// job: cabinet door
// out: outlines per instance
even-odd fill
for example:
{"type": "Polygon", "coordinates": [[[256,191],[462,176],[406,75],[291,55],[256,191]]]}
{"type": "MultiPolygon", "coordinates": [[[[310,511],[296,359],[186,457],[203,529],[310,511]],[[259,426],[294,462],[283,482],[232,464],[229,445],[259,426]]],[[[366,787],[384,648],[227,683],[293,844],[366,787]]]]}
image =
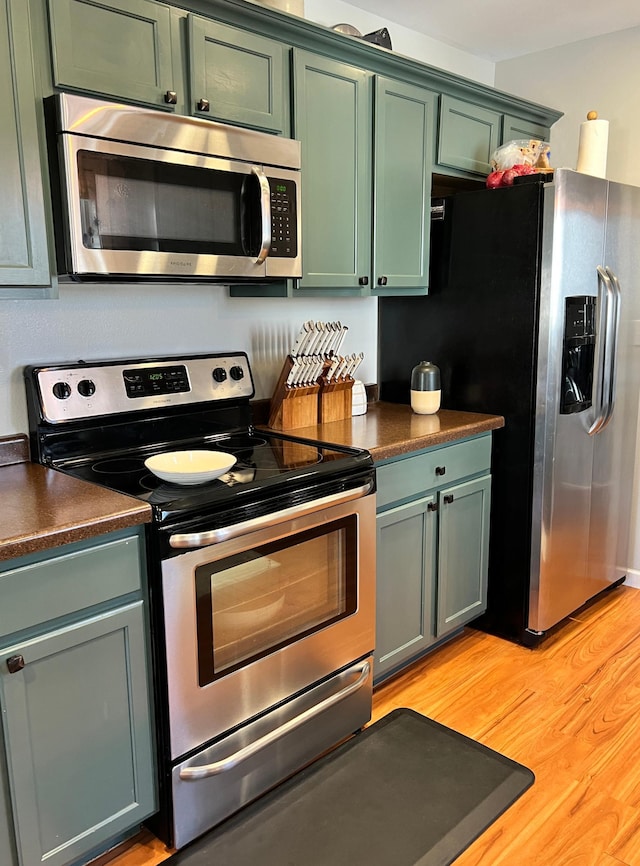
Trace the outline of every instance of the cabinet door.
{"type": "Polygon", "coordinates": [[[10,799],[2,730],[0,727],[0,863],[4,866],[17,866],[17,856],[15,852],[13,829],[13,823],[10,805],[10,799]]]}
{"type": "Polygon", "coordinates": [[[58,88],[71,89],[168,108],[168,94],[175,90],[171,50],[171,22],[170,7],[152,0],[49,0],[54,83],[58,88]]]}
{"type": "Polygon", "coordinates": [[[412,289],[423,295],[427,292],[429,267],[430,205],[433,144],[435,136],[435,94],[421,88],[380,77],[376,79],[375,112],[374,247],[373,292],[377,294],[408,294],[398,289],[412,289]]]}
{"type": "Polygon", "coordinates": [[[437,600],[437,623],[436,630],[438,637],[460,627],[486,611],[487,588],[489,513],[490,501],[490,476],[484,477],[444,489],[439,494],[438,575],[437,600]]]}
{"type": "Polygon", "coordinates": [[[440,111],[440,121],[437,162],[441,165],[461,170],[469,173],[486,175],[491,171],[490,163],[491,157],[500,140],[501,128],[501,114],[462,100],[444,95],[441,100],[440,111]]]}
{"type": "Polygon", "coordinates": [[[429,646],[435,638],[433,628],[436,513],[433,509],[435,497],[429,496],[417,501],[379,514],[377,518],[376,646],[374,656],[374,678],[378,678],[429,646]]]}
{"type": "Polygon", "coordinates": [[[17,844],[21,863],[32,865],[46,861],[49,866],[62,866],[83,857],[106,840],[135,826],[155,810],[155,798],[142,600],[109,612],[1,650],[0,668],[0,699],[17,844]],[[25,667],[10,674],[7,658],[22,655],[25,667]]]}
{"type": "MultiPolygon", "coordinates": [[[[3,0],[0,4],[0,72],[5,83],[0,92],[0,110],[3,120],[0,130],[0,150],[2,154],[2,172],[0,178],[0,283],[4,286],[24,287],[51,286],[51,278],[44,203],[42,167],[40,160],[36,114],[36,104],[28,4],[22,0],[3,0]]],[[[10,294],[0,288],[0,297],[10,294]]],[[[21,292],[11,292],[12,297],[19,297],[21,292]]]]}
{"type": "Polygon", "coordinates": [[[302,193],[303,275],[299,285],[303,289],[339,290],[334,293],[369,294],[372,246],[371,227],[372,74],[356,67],[294,49],[294,136],[302,141],[302,193]]]}
{"type": "Polygon", "coordinates": [[[502,144],[512,140],[525,139],[535,139],[545,141],[549,140],[550,131],[548,127],[524,119],[509,115],[504,115],[503,119],[502,140],[502,144]]]}
{"type": "Polygon", "coordinates": [[[288,133],[289,124],[287,98],[289,87],[287,63],[289,48],[281,43],[194,15],[189,15],[189,57],[191,110],[193,114],[281,133],[288,133]]]}

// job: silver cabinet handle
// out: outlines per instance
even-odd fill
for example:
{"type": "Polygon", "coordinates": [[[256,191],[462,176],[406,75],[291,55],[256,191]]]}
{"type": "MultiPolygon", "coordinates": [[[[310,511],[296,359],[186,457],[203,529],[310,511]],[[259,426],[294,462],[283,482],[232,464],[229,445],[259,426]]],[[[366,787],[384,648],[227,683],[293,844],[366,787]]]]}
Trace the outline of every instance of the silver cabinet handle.
{"type": "Polygon", "coordinates": [[[258,179],[260,190],[261,228],[261,245],[259,253],[255,263],[262,264],[266,259],[269,254],[271,247],[271,194],[269,182],[261,168],[257,166],[252,166],[251,171],[258,179]]]}
{"type": "MultiPolygon", "coordinates": [[[[259,738],[228,757],[206,765],[182,768],[179,774],[181,779],[188,781],[194,781],[220,774],[233,769],[257,753],[280,739],[303,724],[344,699],[361,688],[368,679],[370,671],[370,665],[368,661],[362,665],[359,676],[354,682],[291,719],[276,729],[259,738]]],[[[353,669],[343,672],[342,677],[352,673],[353,669]]]]}
{"type": "Polygon", "coordinates": [[[222,542],[256,530],[271,527],[301,516],[319,511],[330,506],[350,501],[367,495],[373,489],[373,481],[366,484],[345,492],[330,495],[249,520],[212,530],[196,533],[175,534],[170,536],[169,545],[173,548],[194,548],[222,542]]]}

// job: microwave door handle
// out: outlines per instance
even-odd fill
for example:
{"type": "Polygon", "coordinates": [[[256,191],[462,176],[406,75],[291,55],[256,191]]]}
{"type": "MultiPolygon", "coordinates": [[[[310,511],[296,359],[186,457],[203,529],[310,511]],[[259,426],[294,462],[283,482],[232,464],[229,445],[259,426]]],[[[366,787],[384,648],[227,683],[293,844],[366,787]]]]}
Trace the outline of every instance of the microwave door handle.
{"type": "Polygon", "coordinates": [[[255,261],[256,264],[263,264],[269,254],[271,247],[271,192],[268,179],[262,170],[259,166],[252,166],[251,171],[254,176],[258,179],[260,193],[261,229],[261,244],[257,259],[255,261]]]}

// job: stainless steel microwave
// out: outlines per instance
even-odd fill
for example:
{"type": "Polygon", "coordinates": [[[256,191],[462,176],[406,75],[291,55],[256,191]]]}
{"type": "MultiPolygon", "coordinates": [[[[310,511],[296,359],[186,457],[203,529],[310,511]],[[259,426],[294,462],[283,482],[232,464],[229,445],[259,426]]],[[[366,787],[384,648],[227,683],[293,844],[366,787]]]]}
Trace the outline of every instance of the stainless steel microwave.
{"type": "Polygon", "coordinates": [[[48,109],[57,144],[57,169],[60,195],[54,197],[61,210],[55,222],[61,231],[57,239],[60,274],[76,279],[200,279],[227,282],[269,280],[301,276],[300,143],[294,140],[232,126],[130,105],[123,105],[67,94],[58,94],[48,109]]]}

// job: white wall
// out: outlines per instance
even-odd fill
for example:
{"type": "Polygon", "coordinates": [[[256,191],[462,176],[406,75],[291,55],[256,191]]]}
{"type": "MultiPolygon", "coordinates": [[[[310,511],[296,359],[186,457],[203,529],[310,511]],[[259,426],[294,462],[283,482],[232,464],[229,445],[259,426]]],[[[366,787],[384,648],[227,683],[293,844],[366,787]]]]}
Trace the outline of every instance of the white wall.
{"type": "MultiPolygon", "coordinates": [[[[496,64],[496,87],[562,110],[566,113],[551,130],[551,161],[554,166],[576,168],[580,124],[585,120],[588,111],[596,110],[601,118],[609,120],[609,143],[606,175],[608,179],[640,186],[640,115],[637,110],[638,84],[640,80],[640,26],[496,64]]],[[[635,463],[633,509],[630,517],[632,529],[628,558],[629,574],[627,583],[640,588],[640,424],[635,463]]],[[[635,290],[640,292],[640,273],[635,290]]],[[[640,365],[640,348],[635,355],[640,365]]]]}
{"type": "Polygon", "coordinates": [[[229,299],[226,287],[184,284],[178,285],[66,284],[61,286],[59,299],[46,301],[0,301],[0,435],[28,431],[22,367],[26,364],[154,355],[234,350],[247,351],[254,374],[257,398],[270,397],[285,357],[302,322],[339,320],[350,328],[342,348],[346,352],[365,351],[365,361],[357,374],[366,382],[375,382],[377,363],[377,299],[266,299],[229,299]]]}
{"type": "Polygon", "coordinates": [[[493,62],[475,56],[462,50],[445,44],[428,36],[393,22],[393,7],[390,3],[389,20],[353,6],[342,0],[304,0],[305,18],[330,28],[341,23],[350,24],[358,29],[362,34],[371,33],[386,26],[389,31],[394,53],[417,59],[432,66],[493,86],[495,66],[493,62]]]}
{"type": "MultiPolygon", "coordinates": [[[[350,328],[343,347],[344,352],[365,351],[365,360],[357,375],[367,382],[377,382],[377,299],[232,299],[224,286],[188,285],[108,285],[68,284],[60,286],[60,298],[52,301],[0,301],[0,435],[28,431],[21,368],[26,364],[179,353],[233,350],[247,350],[256,380],[258,398],[270,397],[285,355],[302,321],[341,321],[350,328]]],[[[305,0],[306,18],[327,26],[347,21],[366,33],[387,25],[398,51],[467,77],[491,84],[493,79],[493,65],[375,16],[371,16],[339,0],[305,0]]]]}

